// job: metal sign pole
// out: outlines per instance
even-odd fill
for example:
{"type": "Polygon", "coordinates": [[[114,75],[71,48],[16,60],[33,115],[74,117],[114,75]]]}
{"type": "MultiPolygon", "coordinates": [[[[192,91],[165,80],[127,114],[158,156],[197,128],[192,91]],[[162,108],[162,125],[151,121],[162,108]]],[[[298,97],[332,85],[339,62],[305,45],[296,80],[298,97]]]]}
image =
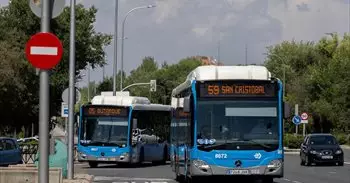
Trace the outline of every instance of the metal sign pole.
{"type": "Polygon", "coordinates": [[[68,118],[68,179],[73,179],[74,177],[74,151],[73,153],[74,147],[74,115],[75,93],[75,10],[76,0],[71,0],[70,3],[70,12],[71,10],[70,19],[70,43],[69,64],[69,98],[68,111],[69,109],[68,118]]]}
{"type": "MultiPolygon", "coordinates": [[[[49,107],[50,107],[49,103],[50,99],[49,94],[49,70],[40,70],[40,88],[39,111],[39,139],[40,137],[39,144],[39,183],[49,183],[49,124],[50,120],[49,119],[49,107]]],[[[51,0],[43,0],[42,3],[41,31],[42,32],[50,32],[50,21],[51,17],[50,8],[51,0]]]]}
{"type": "MultiPolygon", "coordinates": [[[[298,108],[298,104],[295,104],[295,116],[298,116],[298,111],[299,113],[298,108]]],[[[295,133],[297,136],[298,132],[298,125],[296,125],[296,133],[295,133]]]]}

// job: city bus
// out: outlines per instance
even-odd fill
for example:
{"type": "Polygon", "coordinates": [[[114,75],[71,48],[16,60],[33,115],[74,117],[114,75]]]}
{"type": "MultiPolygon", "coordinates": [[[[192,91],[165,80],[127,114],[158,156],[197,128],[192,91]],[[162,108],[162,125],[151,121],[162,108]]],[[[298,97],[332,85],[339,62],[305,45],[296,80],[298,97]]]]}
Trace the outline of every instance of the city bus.
{"type": "Polygon", "coordinates": [[[112,163],[128,165],[135,164],[139,164],[143,162],[150,162],[158,164],[165,164],[168,158],[168,138],[171,116],[171,105],[152,104],[148,98],[142,97],[121,95],[119,96],[110,96],[108,92],[100,95],[93,98],[90,104],[84,105],[80,108],[78,143],[78,162],[88,162],[90,167],[94,168],[101,164],[108,164],[112,163]]]}
{"type": "Polygon", "coordinates": [[[257,178],[267,182],[272,183],[274,178],[283,177],[284,160],[283,141],[283,117],[288,117],[288,113],[284,114],[283,90],[282,83],[279,79],[271,77],[271,73],[263,66],[200,66],[189,73],[186,80],[172,91],[172,117],[170,133],[170,157],[172,169],[178,181],[186,179],[196,183],[200,177],[223,176],[230,178],[242,177],[257,178]]]}

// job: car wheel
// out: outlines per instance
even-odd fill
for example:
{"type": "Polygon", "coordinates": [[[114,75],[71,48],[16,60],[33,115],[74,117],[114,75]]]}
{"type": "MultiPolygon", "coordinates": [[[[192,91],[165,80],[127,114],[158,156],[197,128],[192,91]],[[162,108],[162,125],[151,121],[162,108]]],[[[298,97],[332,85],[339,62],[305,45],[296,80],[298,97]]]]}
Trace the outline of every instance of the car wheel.
{"type": "Polygon", "coordinates": [[[91,168],[97,168],[98,164],[97,162],[89,162],[90,169],[91,168]]]}
{"type": "Polygon", "coordinates": [[[265,183],[273,183],[274,182],[272,177],[267,177],[263,179],[262,182],[265,183]]]}
{"type": "Polygon", "coordinates": [[[344,161],[340,162],[338,162],[338,166],[344,166],[344,161]]]}

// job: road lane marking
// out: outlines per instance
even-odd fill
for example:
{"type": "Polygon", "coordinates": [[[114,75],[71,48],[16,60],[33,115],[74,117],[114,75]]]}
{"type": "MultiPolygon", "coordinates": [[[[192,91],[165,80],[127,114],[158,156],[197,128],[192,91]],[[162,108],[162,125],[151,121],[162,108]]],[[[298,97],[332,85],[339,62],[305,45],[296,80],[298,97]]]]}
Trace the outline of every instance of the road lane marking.
{"type": "Polygon", "coordinates": [[[127,177],[112,177],[100,176],[96,176],[94,179],[94,181],[112,181],[116,180],[121,181],[149,181],[153,182],[166,181],[164,182],[169,181],[173,181],[173,179],[159,178],[143,178],[127,177]]]}
{"type": "Polygon", "coordinates": [[[350,165],[350,162],[344,162],[344,164],[349,165],[350,165]]]}
{"type": "Polygon", "coordinates": [[[284,181],[296,183],[304,183],[299,181],[295,181],[285,178],[283,178],[284,181]]]}

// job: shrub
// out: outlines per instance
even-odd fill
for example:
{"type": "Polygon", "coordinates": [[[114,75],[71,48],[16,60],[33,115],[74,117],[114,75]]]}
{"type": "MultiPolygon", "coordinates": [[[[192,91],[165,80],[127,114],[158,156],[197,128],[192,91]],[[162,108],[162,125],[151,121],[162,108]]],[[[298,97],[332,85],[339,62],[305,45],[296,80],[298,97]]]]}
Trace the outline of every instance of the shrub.
{"type": "Polygon", "coordinates": [[[301,143],[302,144],[304,137],[301,135],[289,134],[285,134],[284,139],[284,146],[285,146],[292,149],[296,149],[300,148],[301,143]]]}
{"type": "Polygon", "coordinates": [[[335,136],[339,144],[342,145],[349,143],[349,140],[347,135],[343,134],[335,134],[335,136]]]}

